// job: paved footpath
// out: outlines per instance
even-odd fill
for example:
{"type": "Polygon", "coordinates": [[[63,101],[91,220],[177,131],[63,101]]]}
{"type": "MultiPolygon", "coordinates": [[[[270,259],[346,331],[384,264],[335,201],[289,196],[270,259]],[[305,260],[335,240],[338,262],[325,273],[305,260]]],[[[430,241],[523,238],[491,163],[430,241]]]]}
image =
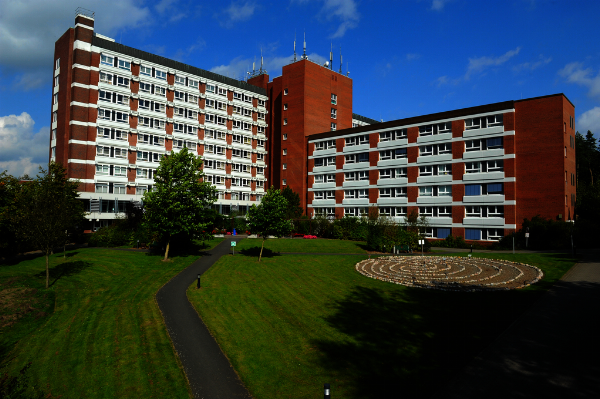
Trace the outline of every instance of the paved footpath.
{"type": "Polygon", "coordinates": [[[600,252],[586,254],[581,262],[576,265],[528,311],[483,352],[445,388],[437,393],[434,398],[571,398],[600,398],[600,252]]]}
{"type": "MultiPolygon", "coordinates": [[[[187,298],[186,291],[190,284],[197,280],[197,275],[202,274],[212,266],[220,257],[230,252],[230,242],[233,238],[226,238],[223,242],[208,252],[172,279],[160,289],[156,295],[156,300],[164,318],[167,329],[176,351],[182,363],[192,391],[195,398],[212,399],[225,399],[252,398],[231,366],[228,360],[187,298]]],[[[242,238],[235,238],[236,242],[242,238]]]]}

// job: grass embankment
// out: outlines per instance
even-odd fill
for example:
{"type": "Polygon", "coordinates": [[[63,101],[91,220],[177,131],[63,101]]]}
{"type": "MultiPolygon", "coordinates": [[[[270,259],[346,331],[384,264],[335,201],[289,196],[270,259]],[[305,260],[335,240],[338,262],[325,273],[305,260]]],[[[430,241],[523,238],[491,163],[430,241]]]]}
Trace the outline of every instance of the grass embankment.
{"type": "MultiPolygon", "coordinates": [[[[271,255],[260,262],[248,256],[225,256],[203,276],[203,290],[197,290],[191,285],[188,296],[252,394],[256,399],[279,398],[315,398],[322,394],[323,383],[331,382],[332,396],[343,398],[384,398],[388,392],[401,393],[401,397],[426,397],[441,387],[462,367],[511,324],[544,291],[573,265],[574,260],[553,255],[472,254],[476,256],[508,259],[536,265],[546,273],[543,282],[526,289],[506,292],[457,293],[410,288],[363,277],[353,267],[366,256],[271,255]]],[[[313,241],[306,240],[307,249],[315,245],[313,241]]]]}
{"type": "MultiPolygon", "coordinates": [[[[0,357],[4,371],[14,376],[26,363],[33,362],[27,373],[32,383],[54,397],[74,398],[141,397],[188,397],[189,393],[184,373],[178,363],[154,296],[161,286],[196,259],[197,255],[174,257],[171,262],[161,262],[162,255],[153,256],[140,252],[95,248],[68,251],[66,260],[60,253],[51,257],[50,288],[45,290],[45,261],[43,257],[0,266],[0,357]]],[[[207,242],[208,249],[223,240],[207,242]]]]}
{"type": "MultiPolygon", "coordinates": [[[[267,254],[274,253],[284,253],[288,252],[295,253],[358,253],[356,254],[366,253],[366,242],[354,241],[348,241],[328,239],[266,239],[264,247],[267,254]]],[[[244,239],[237,244],[236,251],[245,251],[250,254],[256,253],[257,257],[263,240],[257,237],[256,239],[244,239]],[[258,252],[256,250],[258,247],[258,252]]]]}

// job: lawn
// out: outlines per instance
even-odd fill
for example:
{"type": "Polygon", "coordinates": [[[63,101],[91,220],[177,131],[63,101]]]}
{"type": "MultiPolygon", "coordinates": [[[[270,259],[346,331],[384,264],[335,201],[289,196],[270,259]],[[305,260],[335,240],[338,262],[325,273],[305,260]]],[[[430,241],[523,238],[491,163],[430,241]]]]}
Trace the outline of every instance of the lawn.
{"type": "MultiPolygon", "coordinates": [[[[473,254],[477,256],[508,259],[536,265],[546,273],[542,283],[522,290],[503,292],[457,293],[410,288],[367,278],[355,271],[354,265],[366,255],[284,255],[270,254],[260,263],[252,257],[240,255],[223,257],[203,277],[201,291],[190,285],[188,296],[255,399],[286,398],[314,398],[322,395],[323,383],[331,383],[333,398],[384,398],[388,392],[401,393],[401,397],[426,397],[442,387],[458,371],[503,331],[547,289],[575,263],[570,258],[547,254],[473,254]]],[[[299,241],[312,250],[313,241],[299,241]]],[[[238,245],[251,247],[245,240],[238,245]]]]}
{"type": "MultiPolygon", "coordinates": [[[[44,289],[45,273],[44,257],[40,257],[11,265],[0,265],[0,296],[1,304],[0,347],[3,370],[14,376],[26,363],[33,362],[28,372],[31,382],[53,397],[74,398],[97,398],[120,397],[126,398],[175,397],[189,397],[187,381],[173,349],[154,296],[161,286],[196,259],[197,255],[174,257],[171,262],[161,262],[161,255],[153,256],[140,252],[100,248],[69,250],[65,260],[60,253],[51,257],[51,288],[44,289]]],[[[208,243],[210,248],[223,240],[216,240],[208,243]]]]}
{"type": "MultiPolygon", "coordinates": [[[[348,241],[329,239],[282,239],[266,239],[264,247],[267,252],[280,253],[292,252],[293,253],[347,253],[366,254],[366,242],[348,241]]],[[[249,254],[256,254],[257,257],[262,243],[262,239],[244,239],[237,244],[236,251],[244,251],[249,254]]]]}

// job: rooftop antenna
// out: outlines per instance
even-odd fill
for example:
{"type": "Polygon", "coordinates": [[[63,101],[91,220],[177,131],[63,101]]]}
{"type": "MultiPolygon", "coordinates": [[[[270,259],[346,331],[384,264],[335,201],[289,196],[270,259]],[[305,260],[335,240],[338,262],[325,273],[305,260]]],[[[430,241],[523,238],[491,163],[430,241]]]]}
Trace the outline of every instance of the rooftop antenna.
{"type": "Polygon", "coordinates": [[[297,61],[296,50],[296,33],[295,31],[294,42],[294,57],[293,61],[295,62],[297,61]]]}
{"type": "Polygon", "coordinates": [[[344,73],[342,71],[342,63],[343,65],[342,59],[341,44],[340,46],[340,63],[339,72],[340,74],[344,73]]]}
{"type": "Polygon", "coordinates": [[[333,66],[333,57],[332,46],[332,42],[331,44],[330,59],[330,67],[331,71],[333,69],[332,64],[333,66]]]}
{"type": "Polygon", "coordinates": [[[305,59],[307,59],[306,52],[306,46],[305,31],[304,34],[304,39],[303,54],[302,58],[305,59]]]}
{"type": "Polygon", "coordinates": [[[349,61],[347,64],[347,73],[346,75],[348,78],[349,74],[349,61]]]}
{"type": "Polygon", "coordinates": [[[261,49],[261,61],[260,68],[259,72],[262,73],[263,69],[263,62],[262,47],[261,49]]]}

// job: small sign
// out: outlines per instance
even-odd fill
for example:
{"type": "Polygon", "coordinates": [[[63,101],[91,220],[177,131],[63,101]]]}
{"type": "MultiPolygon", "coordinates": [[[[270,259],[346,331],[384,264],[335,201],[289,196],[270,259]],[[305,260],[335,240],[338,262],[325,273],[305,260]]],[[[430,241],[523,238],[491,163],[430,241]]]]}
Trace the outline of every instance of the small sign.
{"type": "Polygon", "coordinates": [[[529,233],[525,233],[525,237],[528,238],[529,238],[529,233]]]}
{"type": "Polygon", "coordinates": [[[419,240],[419,245],[424,245],[424,240],[419,240]]]}
{"type": "Polygon", "coordinates": [[[236,242],[235,241],[231,241],[231,247],[235,247],[236,246],[236,242]]]}

